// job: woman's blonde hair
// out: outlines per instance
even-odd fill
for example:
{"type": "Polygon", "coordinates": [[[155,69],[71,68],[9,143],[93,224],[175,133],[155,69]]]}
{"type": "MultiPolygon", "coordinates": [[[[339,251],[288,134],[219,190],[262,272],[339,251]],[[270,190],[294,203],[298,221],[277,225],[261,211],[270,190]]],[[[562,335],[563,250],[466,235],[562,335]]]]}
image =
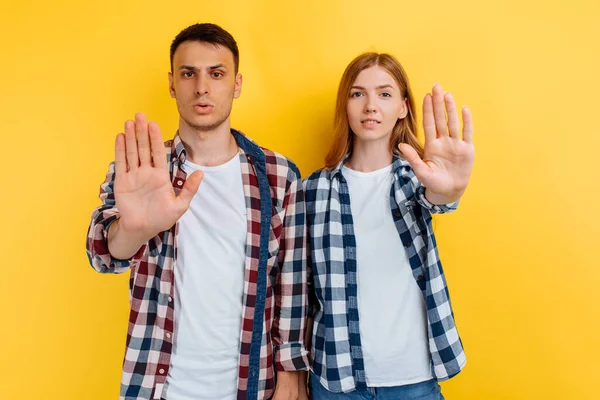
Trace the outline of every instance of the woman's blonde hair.
{"type": "Polygon", "coordinates": [[[334,122],[334,139],[325,160],[325,168],[333,170],[352,150],[354,134],[349,125],[347,111],[347,105],[351,88],[361,71],[374,66],[379,66],[391,75],[399,87],[401,95],[405,98],[408,111],[406,117],[398,120],[393,129],[390,140],[390,149],[393,154],[400,155],[398,143],[406,143],[413,147],[422,158],[423,156],[423,148],[417,138],[416,133],[417,126],[414,100],[406,73],[398,60],[389,54],[369,52],[359,55],[346,68],[340,82],[337,94],[334,122]]]}

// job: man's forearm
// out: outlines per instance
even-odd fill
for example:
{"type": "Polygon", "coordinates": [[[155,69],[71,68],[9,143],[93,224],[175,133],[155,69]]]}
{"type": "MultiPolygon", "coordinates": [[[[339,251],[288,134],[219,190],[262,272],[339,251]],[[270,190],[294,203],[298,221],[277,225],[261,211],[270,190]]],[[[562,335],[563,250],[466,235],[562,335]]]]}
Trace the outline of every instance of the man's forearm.
{"type": "Polygon", "coordinates": [[[307,398],[308,391],[307,390],[308,377],[309,371],[298,371],[298,388],[299,398],[302,399],[307,398]]]}
{"type": "Polygon", "coordinates": [[[147,243],[150,238],[142,235],[138,232],[127,232],[122,229],[118,219],[110,225],[107,237],[109,251],[112,257],[123,260],[127,260],[134,256],[145,243],[147,243]]]}
{"type": "Polygon", "coordinates": [[[299,372],[295,371],[277,371],[277,380],[275,393],[274,400],[280,400],[297,399],[299,394],[298,390],[299,388],[299,372]]]}

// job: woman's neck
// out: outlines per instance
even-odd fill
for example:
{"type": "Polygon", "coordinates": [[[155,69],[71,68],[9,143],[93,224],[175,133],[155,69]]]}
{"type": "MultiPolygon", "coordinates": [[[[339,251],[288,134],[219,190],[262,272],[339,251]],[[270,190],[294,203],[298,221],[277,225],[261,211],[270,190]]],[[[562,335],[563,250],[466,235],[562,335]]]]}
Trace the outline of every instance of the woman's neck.
{"type": "Polygon", "coordinates": [[[345,164],[346,167],[361,172],[372,172],[383,168],[392,164],[393,159],[393,155],[389,147],[389,140],[362,141],[356,140],[355,136],[355,141],[353,146],[352,153],[350,157],[345,164]]]}

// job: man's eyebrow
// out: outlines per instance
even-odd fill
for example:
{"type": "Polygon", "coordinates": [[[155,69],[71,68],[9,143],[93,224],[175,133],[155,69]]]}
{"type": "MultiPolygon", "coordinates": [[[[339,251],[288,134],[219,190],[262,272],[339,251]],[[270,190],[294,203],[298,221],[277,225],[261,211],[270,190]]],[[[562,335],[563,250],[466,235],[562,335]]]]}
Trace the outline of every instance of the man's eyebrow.
{"type": "Polygon", "coordinates": [[[226,65],[222,63],[218,63],[220,64],[213,65],[207,68],[210,70],[219,69],[227,69],[226,65]]]}
{"type": "MultiPolygon", "coordinates": [[[[194,71],[194,72],[199,70],[200,69],[196,67],[191,65],[183,65],[179,67],[179,70],[185,70],[194,71]]],[[[221,69],[227,69],[225,64],[221,63],[213,65],[212,65],[206,68],[209,70],[221,69]]]]}

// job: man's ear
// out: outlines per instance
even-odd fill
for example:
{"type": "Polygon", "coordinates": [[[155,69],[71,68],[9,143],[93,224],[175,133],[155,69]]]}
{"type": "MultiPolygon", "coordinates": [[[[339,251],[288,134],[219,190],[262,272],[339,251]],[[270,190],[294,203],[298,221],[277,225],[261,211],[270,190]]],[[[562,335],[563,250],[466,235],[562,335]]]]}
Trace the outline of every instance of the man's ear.
{"type": "Polygon", "coordinates": [[[168,74],[169,84],[169,88],[170,96],[175,99],[176,95],[174,87],[174,78],[172,72],[169,72],[168,74]]]}
{"type": "Polygon", "coordinates": [[[241,74],[237,74],[235,80],[234,96],[233,97],[237,99],[241,95],[242,85],[242,76],[241,74]]]}

